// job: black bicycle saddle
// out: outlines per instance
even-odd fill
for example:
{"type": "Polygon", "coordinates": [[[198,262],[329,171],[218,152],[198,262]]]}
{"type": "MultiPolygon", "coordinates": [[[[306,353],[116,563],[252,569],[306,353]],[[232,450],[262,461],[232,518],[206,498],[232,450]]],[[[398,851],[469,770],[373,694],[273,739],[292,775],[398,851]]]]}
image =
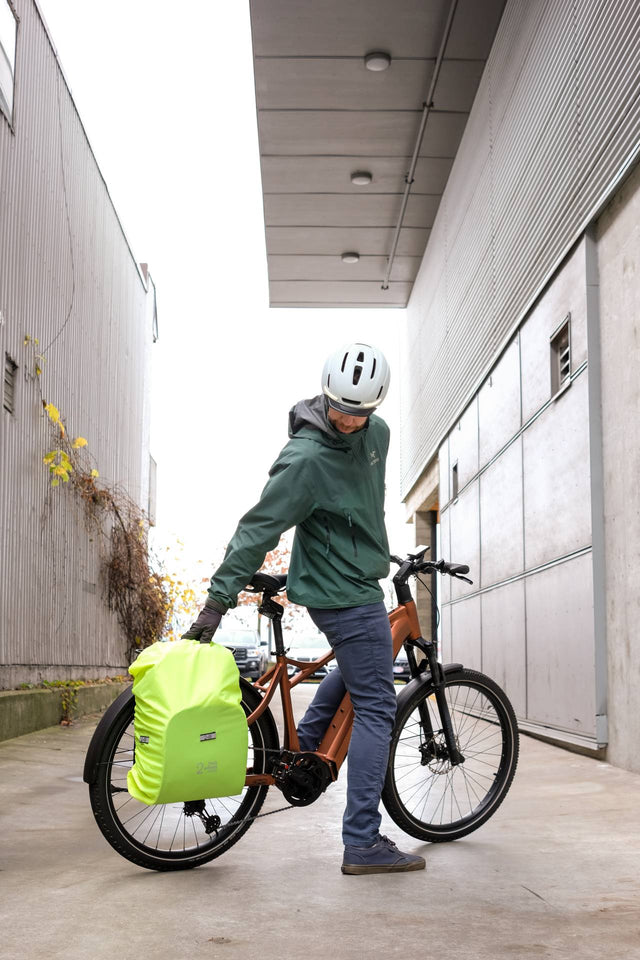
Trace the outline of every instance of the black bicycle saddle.
{"type": "Polygon", "coordinates": [[[252,578],[245,590],[256,593],[261,592],[278,593],[286,587],[287,579],[287,574],[278,575],[268,574],[261,572],[257,572],[252,578]]]}

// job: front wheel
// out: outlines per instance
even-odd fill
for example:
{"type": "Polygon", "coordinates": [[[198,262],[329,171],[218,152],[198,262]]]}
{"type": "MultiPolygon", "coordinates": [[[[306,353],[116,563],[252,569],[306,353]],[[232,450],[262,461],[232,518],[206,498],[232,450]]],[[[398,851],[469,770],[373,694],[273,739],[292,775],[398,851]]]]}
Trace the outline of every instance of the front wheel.
{"type": "MultiPolygon", "coordinates": [[[[90,785],[90,800],[94,815],[101,832],[119,854],[140,866],[160,871],[188,869],[210,861],[228,850],[247,830],[263,804],[268,786],[245,787],[240,795],[181,803],[145,805],[134,798],[127,792],[127,774],[134,762],[134,697],[129,697],[106,732],[97,757],[97,777],[90,785]],[[208,830],[215,821],[217,828],[208,830]]],[[[249,728],[248,767],[255,773],[264,773],[278,750],[277,732],[270,713],[267,709],[249,728]]],[[[260,696],[250,684],[241,679],[240,684],[243,708],[248,716],[260,702],[260,696]]]]}
{"type": "Polygon", "coordinates": [[[463,669],[445,677],[444,691],[450,714],[457,748],[465,760],[455,766],[450,763],[432,682],[426,682],[400,703],[392,736],[389,761],[382,799],[389,814],[399,827],[412,836],[426,841],[439,842],[455,840],[475,830],[493,815],[508,791],[517,765],[519,742],[515,713],[506,695],[494,681],[478,672],[463,669]]]}

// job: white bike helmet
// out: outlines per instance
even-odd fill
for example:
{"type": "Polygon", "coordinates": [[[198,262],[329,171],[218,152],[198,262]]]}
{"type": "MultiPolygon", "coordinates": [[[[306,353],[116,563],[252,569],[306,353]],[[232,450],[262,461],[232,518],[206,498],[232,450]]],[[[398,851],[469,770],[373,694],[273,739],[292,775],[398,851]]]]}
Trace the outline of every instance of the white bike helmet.
{"type": "Polygon", "coordinates": [[[353,343],[345,346],[329,356],[324,366],[322,377],[322,392],[328,397],[330,406],[340,412],[354,416],[369,416],[383,400],[387,392],[390,378],[389,364],[380,350],[370,345],[359,343],[353,343]]]}

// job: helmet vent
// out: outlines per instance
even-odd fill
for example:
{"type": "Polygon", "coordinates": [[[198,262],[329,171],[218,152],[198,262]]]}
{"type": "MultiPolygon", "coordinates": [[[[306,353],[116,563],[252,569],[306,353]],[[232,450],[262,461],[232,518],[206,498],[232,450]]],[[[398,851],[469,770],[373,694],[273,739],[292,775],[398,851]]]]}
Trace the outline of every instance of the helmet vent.
{"type": "Polygon", "coordinates": [[[341,372],[345,373],[344,372],[345,368],[348,357],[348,353],[345,353],[342,363],[341,368],[341,372]]]}
{"type": "Polygon", "coordinates": [[[363,363],[364,361],[364,354],[365,353],[361,352],[358,354],[357,361],[359,363],[363,363]]]}
{"type": "Polygon", "coordinates": [[[379,399],[382,393],[384,386],[385,385],[381,386],[378,394],[376,399],[379,399]]]}
{"type": "Polygon", "coordinates": [[[376,359],[374,356],[373,361],[372,369],[371,374],[371,379],[373,379],[375,374],[376,366],[376,359]]]}
{"type": "Polygon", "coordinates": [[[358,385],[362,372],[362,366],[357,366],[354,368],[353,381],[353,385],[358,385]]]}

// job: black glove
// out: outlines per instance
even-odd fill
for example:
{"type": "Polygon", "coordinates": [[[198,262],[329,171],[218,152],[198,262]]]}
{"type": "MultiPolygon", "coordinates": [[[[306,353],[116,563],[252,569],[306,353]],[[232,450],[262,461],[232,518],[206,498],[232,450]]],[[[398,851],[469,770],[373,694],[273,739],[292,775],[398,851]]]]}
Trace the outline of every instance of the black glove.
{"type": "Polygon", "coordinates": [[[212,606],[207,601],[197,618],[186,633],[182,635],[182,639],[192,639],[197,640],[202,643],[206,643],[210,642],[221,621],[223,614],[212,606]]]}

